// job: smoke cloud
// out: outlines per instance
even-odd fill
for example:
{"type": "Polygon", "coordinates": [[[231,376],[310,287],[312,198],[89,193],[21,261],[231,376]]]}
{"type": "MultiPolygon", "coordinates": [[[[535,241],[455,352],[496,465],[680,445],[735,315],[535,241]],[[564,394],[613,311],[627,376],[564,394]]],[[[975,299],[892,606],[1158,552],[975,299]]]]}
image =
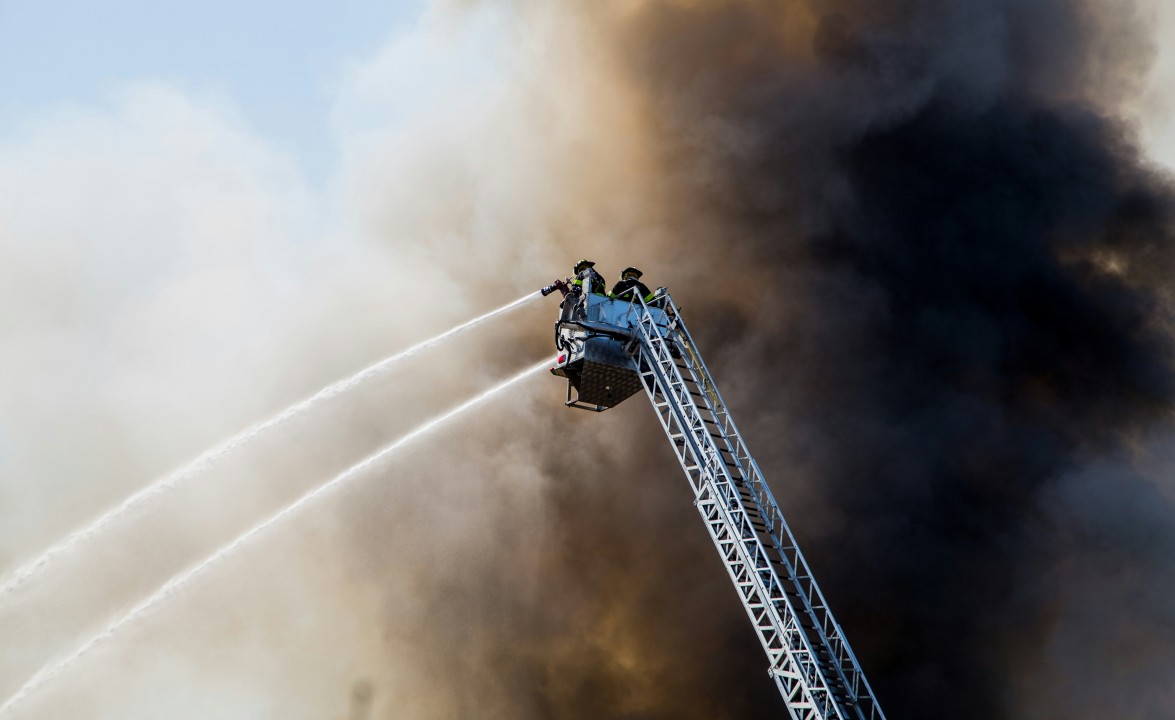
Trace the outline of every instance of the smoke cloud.
{"type": "MultiPolygon", "coordinates": [[[[1170,493],[1135,469],[1170,443],[1172,183],[1140,153],[1132,114],[1152,55],[1144,8],[1128,3],[801,3],[733,2],[635,2],[554,11],[523,4],[519,12],[536,34],[521,52],[542,75],[524,74],[504,117],[513,132],[533,127],[535,109],[574,87],[573,97],[594,97],[581,63],[628,92],[621,110],[603,93],[590,103],[593,126],[579,145],[547,147],[541,165],[561,182],[624,164],[607,146],[614,112],[632,117],[643,141],[631,167],[641,172],[600,197],[584,189],[570,195],[586,206],[641,199],[629,242],[623,213],[616,228],[568,244],[569,254],[608,255],[617,266],[634,261],[674,288],[770,477],[884,705],[893,717],[1031,717],[1039,715],[1157,717],[1168,715],[1175,635],[1163,589],[1172,579],[1170,493]],[[559,162],[583,146],[594,163],[559,162]],[[579,31],[548,45],[554,27],[579,31]]],[[[487,579],[463,570],[455,596],[438,579],[431,612],[463,617],[493,607],[499,580],[530,554],[544,558],[541,591],[522,618],[503,608],[476,624],[471,662],[452,712],[493,716],[731,717],[779,712],[744,620],[716,565],[694,569],[708,553],[651,423],[616,412],[607,431],[565,417],[539,448],[551,485],[543,547],[482,552],[487,579]]],[[[538,213],[550,206],[524,182],[516,187],[538,213]]],[[[436,645],[437,663],[452,659],[456,639],[436,645]]],[[[504,144],[512,158],[530,149],[504,144]]]]}
{"type": "MultiPolygon", "coordinates": [[[[17,558],[100,505],[276,407],[413,340],[544,284],[587,255],[610,276],[629,263],[672,290],[890,718],[1168,717],[1175,709],[1175,621],[1167,595],[1175,583],[1175,487],[1172,483],[1172,184],[1139,147],[1137,119],[1155,49],[1145,6],[1131,2],[646,0],[564,3],[512,3],[437,3],[416,27],[352,68],[336,109],[343,160],[328,198],[311,199],[278,157],[254,154],[244,191],[190,201],[199,218],[259,218],[232,237],[269,237],[269,245],[237,254],[238,244],[193,264],[162,258],[137,280],[97,273],[175,303],[130,302],[109,321],[130,340],[192,312],[189,334],[162,335],[155,359],[111,375],[142,398],[129,407],[121,393],[93,400],[101,415],[119,417],[124,444],[94,484],[80,483],[78,468],[48,465],[49,443],[18,467],[31,478],[48,473],[64,491],[38,494],[55,521],[30,529],[5,500],[4,551],[17,558]],[[181,291],[223,298],[207,278],[227,252],[244,288],[266,277],[264,301],[225,296],[223,315],[193,311],[181,291]],[[199,329],[242,305],[255,309],[222,337],[199,329]],[[158,387],[177,412],[154,416],[158,387]],[[234,360],[207,370],[224,347],[234,360]],[[197,426],[177,435],[175,415],[197,426]]],[[[784,713],[757,642],[699,522],[670,450],[638,397],[601,416],[562,411],[557,379],[523,389],[434,443],[417,447],[143,626],[57,696],[46,692],[34,712],[57,718],[94,706],[110,717],[321,717],[355,698],[370,717],[734,718],[784,713]]],[[[127,604],[309,484],[327,478],[437,409],[549,351],[554,302],[464,340],[258,449],[93,561],[90,594],[72,602],[77,574],[39,592],[56,602],[18,616],[21,644],[5,646],[5,684],[65,642],[68,631],[127,604]],[[158,540],[145,567],[127,571],[126,551],[158,540]],[[28,617],[67,617],[66,630],[47,633],[28,617]]],[[[79,306],[70,300],[83,279],[30,285],[14,297],[63,300],[62,316],[19,323],[25,347],[49,352],[79,306]]],[[[214,111],[179,104],[175,117],[204,119],[213,156],[263,145],[214,111]]],[[[7,236],[27,240],[63,214],[13,202],[2,215],[7,236]]],[[[140,115],[124,108],[116,119],[36,136],[49,147],[96,128],[117,134],[140,115]]],[[[143,236],[124,253],[137,258],[180,215],[142,211],[143,236]]],[[[81,423],[77,435],[27,431],[73,449],[94,441],[96,423],[81,423]]],[[[24,174],[7,152],[7,187],[24,174]]],[[[59,232],[68,255],[83,231],[59,232]]],[[[179,163],[182,188],[200,164],[179,163]]],[[[70,216],[101,217],[102,204],[70,216]]],[[[22,416],[3,415],[7,434],[22,416]]]]}

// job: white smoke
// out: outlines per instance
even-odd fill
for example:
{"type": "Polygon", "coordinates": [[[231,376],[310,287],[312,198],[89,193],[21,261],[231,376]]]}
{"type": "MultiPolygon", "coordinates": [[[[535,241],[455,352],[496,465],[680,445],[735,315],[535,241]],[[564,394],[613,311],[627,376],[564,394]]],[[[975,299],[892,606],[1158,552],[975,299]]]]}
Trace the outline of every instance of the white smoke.
{"type": "Polygon", "coordinates": [[[1166,0],[1153,0],[1147,7],[1155,36],[1153,61],[1138,110],[1140,123],[1141,139],[1150,158],[1168,168],[1175,169],[1175,98],[1170,91],[1175,85],[1175,5],[1166,0]]]}
{"type": "MultiPolygon", "coordinates": [[[[571,258],[534,248],[545,239],[549,211],[529,219],[544,199],[506,192],[486,162],[528,175],[527,189],[541,195],[553,178],[535,166],[550,148],[523,133],[504,144],[493,126],[494,110],[521,70],[503,16],[432,10],[413,31],[394,38],[373,58],[357,60],[342,83],[334,115],[341,155],[326,189],[312,189],[295,162],[249,129],[229,99],[158,83],[123,85],[101,105],[48,108],[0,140],[0,491],[0,572],[6,573],[151,481],[252,422],[383,356],[544,283],[571,258]]],[[[352,526],[346,517],[313,519],[223,573],[29,706],[29,717],[146,717],[330,717],[344,714],[352,684],[390,664],[412,664],[379,636],[377,592],[347,574],[352,526]]],[[[510,339],[527,333],[499,328],[425,359],[371,392],[366,405],[338,407],[302,428],[296,440],[268,444],[223,478],[141,518],[139,526],[63,568],[0,612],[0,694],[10,695],[39,665],[100,625],[308,483],[322,480],[445,403],[480,388],[509,362],[510,339]]],[[[541,312],[515,321],[544,329],[549,321],[541,312]]],[[[513,356],[518,363],[534,357],[533,344],[513,356]]],[[[560,181],[586,182],[588,170],[560,181]]]]}
{"type": "MultiPolygon", "coordinates": [[[[528,9],[525,24],[498,3],[470,10],[439,5],[368,58],[357,58],[340,82],[332,113],[339,155],[329,184],[313,190],[294,161],[247,127],[228,99],[161,84],[124,86],[102,106],[48,108],[0,141],[0,570],[8,570],[214,443],[360,367],[546,282],[579,255],[676,271],[656,249],[667,242],[649,211],[659,192],[646,170],[642,101],[612,79],[606,52],[559,10],[528,9]]],[[[415,454],[353,498],[318,512],[231,563],[28,706],[28,718],[343,718],[353,683],[371,677],[378,711],[393,717],[453,717],[469,699],[428,696],[429,682],[479,668],[433,666],[415,652],[437,634],[455,644],[472,620],[435,617],[417,585],[442,586],[481,569],[476,554],[451,552],[493,542],[520,558],[500,579],[524,601],[543,580],[528,561],[543,543],[544,474],[517,459],[533,454],[531,404],[544,390],[533,389],[498,404],[494,424],[464,424],[436,451],[415,454]],[[373,550],[356,558],[357,541],[373,550]]],[[[27,595],[21,607],[0,616],[0,695],[7,697],[43,662],[156,589],[162,581],[315,481],[326,479],[446,402],[471,393],[519,357],[529,360],[551,321],[539,311],[425,359],[354,406],[336,407],[286,442],[273,442],[202,494],[194,493],[27,595]]],[[[1147,132],[1154,158],[1167,158],[1169,116],[1162,92],[1156,90],[1147,132]]],[[[517,708],[485,705],[481,717],[517,717],[517,708]]],[[[478,687],[496,689],[498,703],[510,690],[483,676],[478,687]]],[[[505,592],[489,604],[510,612],[505,592]]],[[[615,447],[628,439],[612,425],[615,447]]]]}

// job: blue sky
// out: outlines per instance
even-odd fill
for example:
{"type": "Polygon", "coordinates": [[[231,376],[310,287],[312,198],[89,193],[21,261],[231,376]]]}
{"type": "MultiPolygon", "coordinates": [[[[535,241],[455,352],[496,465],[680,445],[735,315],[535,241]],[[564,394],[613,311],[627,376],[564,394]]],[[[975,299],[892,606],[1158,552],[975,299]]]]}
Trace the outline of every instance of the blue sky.
{"type": "Polygon", "coordinates": [[[331,140],[330,113],[339,80],[348,63],[378,49],[391,35],[413,23],[423,10],[425,0],[337,0],[333,2],[254,0],[247,2],[208,0],[201,2],[122,0],[66,0],[50,3],[27,0],[0,0],[0,132],[45,109],[61,103],[102,104],[112,91],[129,82],[158,81],[199,92],[227,96],[258,135],[297,158],[313,184],[321,182],[336,155],[331,140]]]}
{"type": "MultiPolygon", "coordinates": [[[[470,12],[438,0],[343,0],[333,3],[107,2],[0,0],[0,346],[0,577],[212,445],[342,377],[533,288],[551,272],[550,254],[537,247],[565,187],[548,179],[567,176],[566,138],[578,125],[547,120],[556,110],[583,121],[526,79],[527,53],[514,51],[503,6],[470,12]],[[504,249],[515,253],[492,298],[479,280],[504,249]],[[511,72],[493,75],[506,54],[511,72]],[[516,107],[547,109],[533,118],[516,107]]],[[[384,635],[371,632],[386,610],[347,591],[341,561],[355,551],[349,532],[327,542],[306,528],[287,537],[296,544],[313,537],[314,553],[272,545],[281,578],[217,613],[211,630],[207,611],[177,606],[159,615],[172,641],[122,644],[142,665],[107,657],[34,698],[28,717],[57,718],[84,704],[93,718],[309,718],[340,717],[356,676],[388,665],[384,635]],[[79,700],[80,684],[95,691],[79,700]]],[[[77,566],[80,582],[66,593],[55,579],[39,587],[74,607],[57,607],[34,589],[19,609],[0,608],[0,703],[48,658],[99,628],[146,586],[115,580],[110,594],[86,573],[121,578],[107,568],[146,573],[155,584],[199,559],[189,550],[225,542],[223,519],[248,507],[249,524],[276,510],[288,475],[244,461],[207,503],[179,501],[180,518],[142,525],[175,530],[147,538],[126,527],[134,552],[77,566]],[[154,559],[138,567],[140,548],[154,559]]],[[[478,388],[489,370],[456,373],[449,369],[465,355],[446,351],[403,387],[432,387],[426,404],[358,405],[313,427],[340,432],[345,453],[363,457],[375,436],[348,429],[417,419],[478,388]]],[[[214,588],[242,588],[232,568],[214,588]]],[[[261,579],[256,558],[243,572],[261,579]]],[[[578,162],[572,182],[587,176],[578,162]]]]}

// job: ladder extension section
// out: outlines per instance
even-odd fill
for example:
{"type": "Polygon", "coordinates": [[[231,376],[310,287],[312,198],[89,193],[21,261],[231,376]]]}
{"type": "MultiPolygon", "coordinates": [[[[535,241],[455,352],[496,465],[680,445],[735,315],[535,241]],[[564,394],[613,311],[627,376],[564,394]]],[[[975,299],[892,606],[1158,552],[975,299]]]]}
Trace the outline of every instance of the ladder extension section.
{"type": "Polygon", "coordinates": [[[690,483],[700,513],[768,657],[770,671],[794,720],[884,720],[884,715],[840,627],[835,620],[773,496],[734,423],[671,298],[666,295],[664,308],[670,320],[667,324],[640,302],[640,321],[636,324],[637,358],[641,381],[690,483]]]}

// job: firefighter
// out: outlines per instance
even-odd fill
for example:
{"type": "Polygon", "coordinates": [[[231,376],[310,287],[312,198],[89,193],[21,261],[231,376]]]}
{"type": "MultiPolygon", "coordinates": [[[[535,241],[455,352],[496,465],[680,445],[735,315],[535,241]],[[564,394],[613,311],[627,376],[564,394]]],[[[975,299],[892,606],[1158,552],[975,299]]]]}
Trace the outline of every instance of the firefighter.
{"type": "Polygon", "coordinates": [[[647,303],[653,301],[654,295],[640,279],[643,273],[635,267],[628,267],[623,270],[619,280],[612,289],[610,297],[621,300],[634,301],[639,297],[647,303]]]}
{"type": "Polygon", "coordinates": [[[601,295],[606,295],[606,283],[604,279],[594,268],[594,262],[586,259],[580,259],[573,268],[574,278],[569,284],[583,291],[587,286],[585,291],[601,295]]]}

